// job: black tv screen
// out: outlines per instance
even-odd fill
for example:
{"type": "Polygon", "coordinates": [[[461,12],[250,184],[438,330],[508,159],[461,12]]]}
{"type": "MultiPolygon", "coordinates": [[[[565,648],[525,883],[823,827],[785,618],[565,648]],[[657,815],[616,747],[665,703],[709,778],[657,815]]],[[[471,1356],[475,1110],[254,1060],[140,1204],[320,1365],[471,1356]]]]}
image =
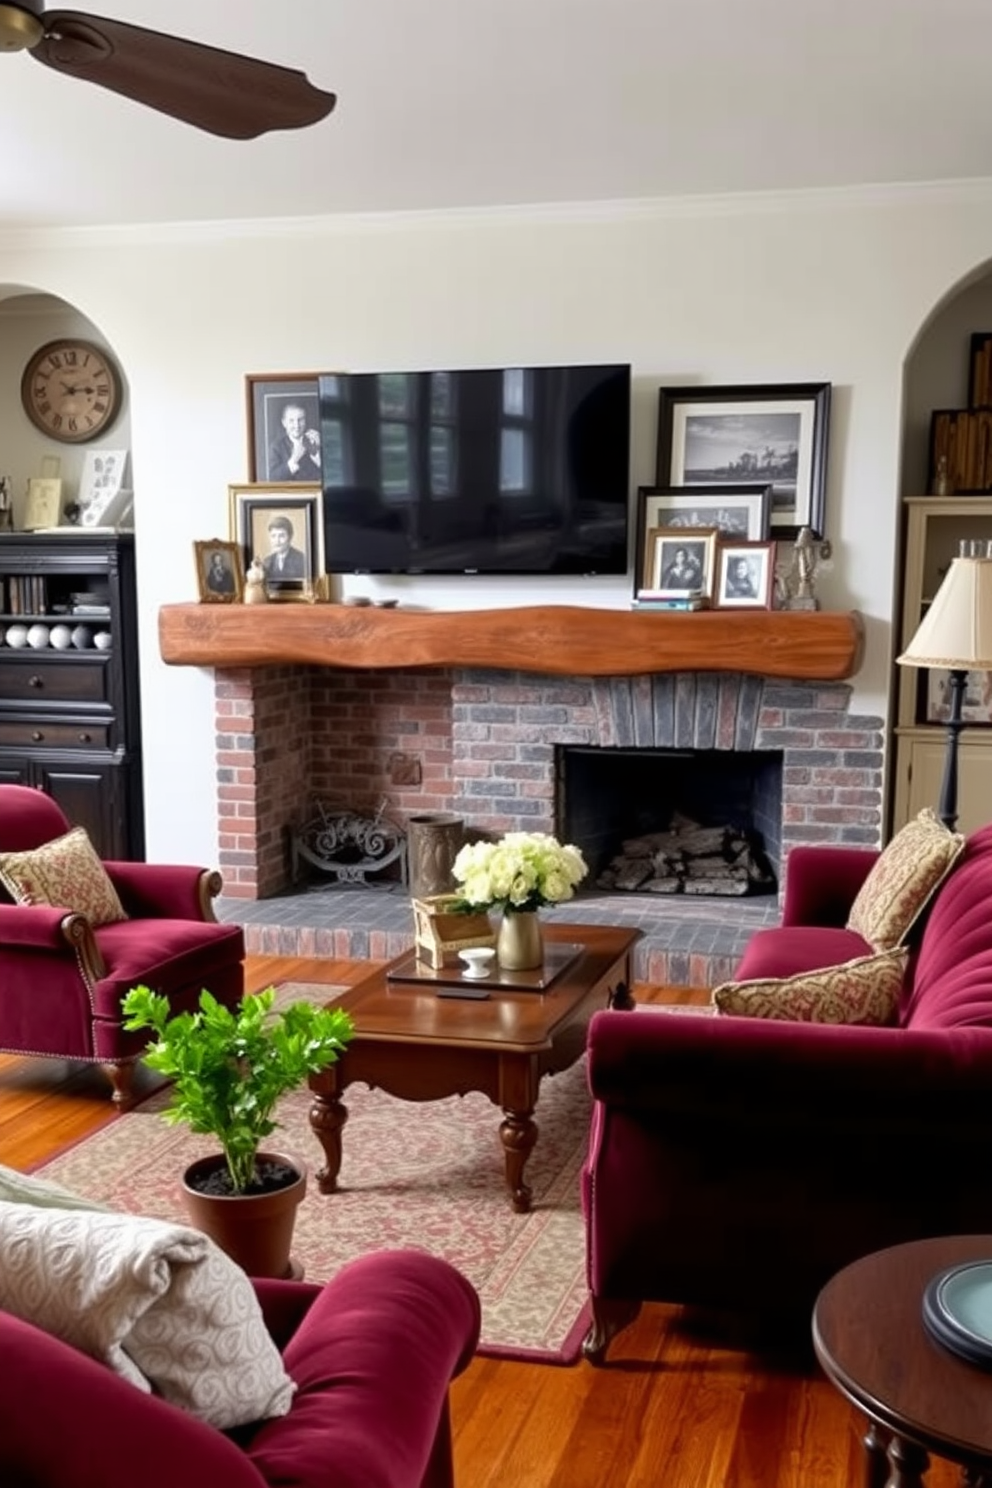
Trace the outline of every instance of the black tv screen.
{"type": "Polygon", "coordinates": [[[325,566],[330,573],[495,574],[623,574],[627,573],[630,442],[630,367],[624,364],[324,375],[319,379],[325,566]]]}

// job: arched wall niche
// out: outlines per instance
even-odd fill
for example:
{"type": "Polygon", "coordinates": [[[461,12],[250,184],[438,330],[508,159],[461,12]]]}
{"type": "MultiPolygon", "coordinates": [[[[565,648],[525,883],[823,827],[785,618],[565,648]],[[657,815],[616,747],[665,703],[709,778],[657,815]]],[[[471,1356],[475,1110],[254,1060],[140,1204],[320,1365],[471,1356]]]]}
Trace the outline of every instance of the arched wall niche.
{"type": "Polygon", "coordinates": [[[902,496],[927,494],[929,474],[929,442],[931,415],[935,409],[967,407],[970,339],[973,332],[992,331],[992,257],[951,286],[927,317],[909,348],[904,362],[900,492],[902,496]]]}
{"type": "Polygon", "coordinates": [[[0,474],[11,479],[14,527],[22,527],[28,479],[42,473],[42,459],[53,456],[59,460],[64,505],[76,498],[86,450],[98,447],[131,449],[130,406],[126,374],[115,356],[124,383],[122,410],[113,426],[91,444],[61,444],[44,436],[25,415],[21,402],[21,378],[30,356],[45,342],[65,336],[82,336],[114,353],[114,349],[99,327],[74,305],[35,286],[0,284],[0,474]]]}

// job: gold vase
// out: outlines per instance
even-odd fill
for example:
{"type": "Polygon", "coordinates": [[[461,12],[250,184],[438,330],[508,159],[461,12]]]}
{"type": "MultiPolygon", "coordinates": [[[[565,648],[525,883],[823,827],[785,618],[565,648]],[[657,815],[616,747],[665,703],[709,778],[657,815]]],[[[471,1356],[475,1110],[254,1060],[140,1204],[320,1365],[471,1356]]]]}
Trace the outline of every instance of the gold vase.
{"type": "Polygon", "coordinates": [[[536,911],[505,912],[502,917],[497,938],[497,957],[499,965],[508,970],[524,970],[540,967],[543,963],[543,942],[540,918],[536,911]]]}

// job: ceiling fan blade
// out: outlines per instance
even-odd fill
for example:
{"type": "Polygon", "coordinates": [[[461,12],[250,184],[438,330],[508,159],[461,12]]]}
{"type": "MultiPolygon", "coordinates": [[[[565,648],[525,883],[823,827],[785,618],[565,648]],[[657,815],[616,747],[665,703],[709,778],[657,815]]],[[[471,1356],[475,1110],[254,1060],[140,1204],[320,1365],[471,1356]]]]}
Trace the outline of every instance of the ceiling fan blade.
{"type": "Polygon", "coordinates": [[[238,139],[253,138],[269,130],[305,128],[330,114],[337,95],[316,89],[302,72],[143,28],[72,11],[45,11],[41,16],[45,33],[30,54],[52,69],[92,82],[215,135],[238,139]]]}

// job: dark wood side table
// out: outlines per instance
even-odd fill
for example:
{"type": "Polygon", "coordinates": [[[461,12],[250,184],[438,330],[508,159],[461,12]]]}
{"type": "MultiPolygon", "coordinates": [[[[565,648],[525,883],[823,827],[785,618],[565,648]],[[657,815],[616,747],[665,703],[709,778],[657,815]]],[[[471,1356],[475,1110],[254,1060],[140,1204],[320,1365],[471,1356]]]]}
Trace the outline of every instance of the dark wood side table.
{"type": "Polygon", "coordinates": [[[840,1271],[821,1291],[813,1311],[813,1343],[820,1363],[831,1382],[869,1418],[864,1443],[867,1455],[865,1488],[922,1488],[931,1453],[962,1466],[962,1482],[970,1488],[992,1488],[992,1371],[970,1364],[933,1339],[922,1320],[922,1295],[936,1273],[963,1262],[992,1259],[992,1234],[927,1239],[900,1245],[866,1256],[840,1271]]]}

